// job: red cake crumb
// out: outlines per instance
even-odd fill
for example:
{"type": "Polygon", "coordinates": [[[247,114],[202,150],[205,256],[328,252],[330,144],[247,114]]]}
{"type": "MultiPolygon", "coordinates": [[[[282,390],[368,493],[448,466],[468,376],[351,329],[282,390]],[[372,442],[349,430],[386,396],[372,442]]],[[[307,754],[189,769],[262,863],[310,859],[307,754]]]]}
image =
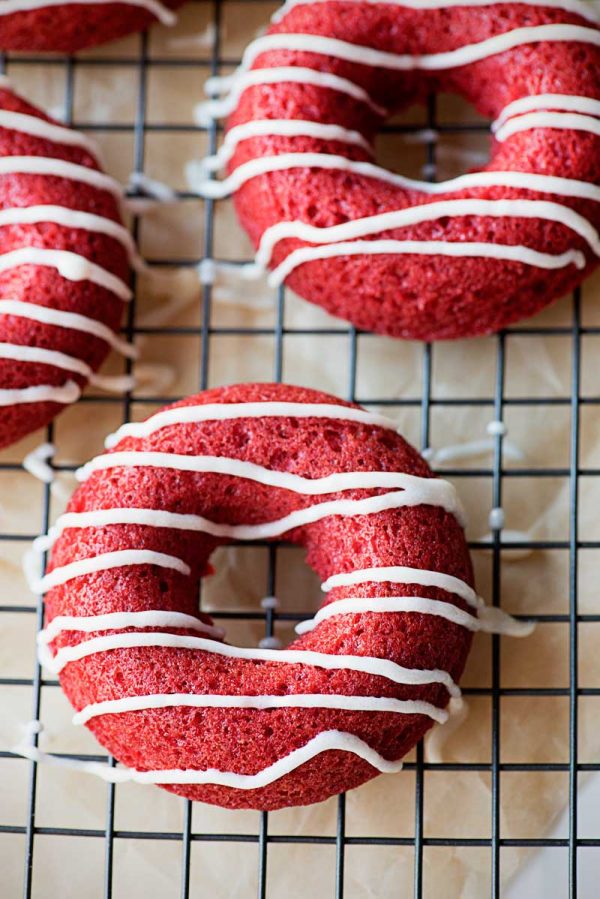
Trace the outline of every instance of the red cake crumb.
{"type": "MultiPolygon", "coordinates": [[[[40,0],[40,7],[25,11],[19,11],[9,15],[0,16],[0,51],[59,52],[69,54],[108,42],[132,33],[144,30],[157,22],[156,17],[144,7],[125,2],[81,4],[66,2],[62,5],[43,6],[40,0]]],[[[182,5],[185,0],[161,0],[163,6],[173,10],[182,5]]]]}
{"type": "MultiPolygon", "coordinates": [[[[389,760],[403,757],[433,724],[426,715],[291,708],[264,710],[179,707],[100,715],[87,724],[98,739],[119,761],[139,770],[207,768],[253,774],[305,744],[323,730],[353,732],[389,760]]],[[[423,686],[399,685],[383,677],[346,670],[326,670],[306,665],[236,659],[181,648],[137,647],[97,653],[69,664],[60,672],[61,685],[76,710],[106,699],[155,693],[287,694],[292,693],[332,693],[426,700],[442,708],[448,702],[448,690],[439,684],[423,686]]],[[[125,436],[114,449],[229,457],[314,479],[342,471],[394,471],[434,478],[423,458],[393,430],[351,421],[283,416],[169,425],[146,437],[125,436]]],[[[168,610],[198,615],[198,580],[208,572],[212,550],[227,541],[184,530],[124,524],[64,530],[53,549],[50,571],[79,559],[124,549],[148,549],[176,556],[191,566],[191,577],[151,565],[123,567],[76,578],[49,591],[46,601],[48,623],[58,615],[88,616],[120,611],[168,610]]],[[[462,528],[451,514],[436,506],[420,505],[353,517],[333,516],[286,533],[283,538],[306,549],[307,561],[322,581],[336,573],[371,567],[402,566],[445,572],[473,585],[472,568],[462,528]]],[[[383,491],[359,489],[313,498],[230,475],[204,474],[147,467],[122,467],[95,472],[75,493],[67,509],[72,512],[129,507],[197,514],[216,522],[252,524],[271,521],[319,501],[363,498],[383,491]]],[[[314,630],[296,639],[290,648],[336,654],[371,655],[409,667],[446,670],[458,681],[471,644],[471,632],[441,617],[404,612],[389,614],[344,614],[324,620],[314,630]]],[[[166,786],[179,795],[228,807],[270,809],[316,802],[371,779],[378,771],[352,753],[329,750],[264,788],[248,790],[210,785],[166,786]]],[[[271,384],[249,384],[207,390],[174,406],[265,401],[351,405],[315,390],[271,384]]],[[[330,590],[326,603],[352,596],[425,596],[469,609],[458,595],[427,587],[369,583],[330,590]]],[[[111,632],[84,633],[63,630],[52,644],[53,651],[111,632]]],[[[168,628],[169,632],[198,636],[196,631],[168,628]]]]}

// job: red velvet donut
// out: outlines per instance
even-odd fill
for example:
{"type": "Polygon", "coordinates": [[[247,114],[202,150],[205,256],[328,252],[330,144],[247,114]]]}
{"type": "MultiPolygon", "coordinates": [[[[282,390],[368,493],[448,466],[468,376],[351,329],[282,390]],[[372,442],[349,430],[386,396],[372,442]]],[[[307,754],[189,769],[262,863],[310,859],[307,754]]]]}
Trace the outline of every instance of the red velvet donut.
{"type": "Polygon", "coordinates": [[[177,20],[172,11],[182,5],[185,0],[125,0],[118,2],[111,0],[5,0],[0,5],[0,50],[37,52],[46,51],[72,53],[113,40],[134,32],[145,30],[157,21],[170,26],[177,20]]]}
{"type": "Polygon", "coordinates": [[[207,162],[211,170],[226,164],[229,176],[224,182],[202,181],[200,189],[207,197],[234,193],[238,217],[257,248],[260,268],[272,268],[271,284],[288,283],[298,294],[364,329],[394,336],[426,339],[453,338],[489,333],[536,312],[577,285],[594,269],[600,253],[600,14],[583,0],[528,0],[498,3],[487,0],[324,0],[292,0],[277,14],[269,32],[248,46],[242,65],[233,77],[210,80],[209,91],[231,93],[200,108],[201,119],[231,114],[223,150],[207,162]],[[495,122],[491,161],[484,169],[438,185],[403,178],[373,164],[372,140],[386,118],[439,90],[460,94],[495,122]]]}
{"type": "Polygon", "coordinates": [[[459,505],[451,485],[434,477],[422,457],[395,432],[393,423],[318,391],[272,384],[253,384],[213,389],[166,408],[141,424],[125,425],[110,443],[111,451],[93,460],[80,474],[84,481],[43,546],[54,545],[48,573],[37,588],[46,592],[47,626],[40,639],[45,665],[60,673],[61,685],[77,712],[75,723],[86,723],[101,743],[130,770],[105,768],[102,776],[158,783],[180,795],[228,807],[269,809],[314,802],[363,783],[381,771],[398,771],[399,761],[443,713],[465,663],[473,631],[481,625],[470,560],[461,526],[459,505]],[[306,548],[308,562],[324,583],[325,605],[288,649],[241,649],[227,644],[209,616],[198,611],[198,588],[215,547],[231,540],[283,539],[306,548]]]}
{"type": "Polygon", "coordinates": [[[112,385],[114,380],[94,375],[112,346],[129,356],[133,350],[116,336],[125,302],[129,299],[129,259],[136,255],[131,238],[121,222],[120,209],[121,187],[101,171],[92,144],[86,137],[53,121],[2,84],[0,88],[0,447],[6,446],[45,424],[80,395],[81,389],[89,380],[101,387],[112,385]]]}

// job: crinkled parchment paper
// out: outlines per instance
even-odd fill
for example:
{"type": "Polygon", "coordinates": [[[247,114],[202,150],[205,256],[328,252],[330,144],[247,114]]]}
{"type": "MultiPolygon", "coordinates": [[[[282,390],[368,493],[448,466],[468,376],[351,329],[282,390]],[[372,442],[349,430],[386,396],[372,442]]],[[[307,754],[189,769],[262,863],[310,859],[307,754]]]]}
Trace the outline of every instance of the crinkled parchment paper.
{"type": "MultiPolygon", "coordinates": [[[[560,614],[568,612],[569,551],[553,547],[569,537],[569,480],[559,473],[569,466],[570,412],[568,402],[550,406],[510,405],[503,411],[511,444],[522,458],[505,458],[505,466],[559,471],[557,476],[504,478],[502,502],[508,530],[519,531],[547,547],[528,554],[502,550],[501,602],[510,612],[560,614]]],[[[135,318],[139,326],[191,326],[191,334],[144,337],[131,417],[141,419],[156,408],[135,398],[193,393],[200,386],[202,298],[192,263],[202,257],[205,212],[201,200],[188,200],[148,212],[140,224],[141,249],[149,260],[179,260],[181,267],[162,267],[155,278],[141,277],[135,318]]],[[[144,173],[184,190],[186,161],[206,153],[206,135],[193,130],[193,106],[201,97],[207,66],[170,67],[168,59],[210,59],[211,5],[198,3],[185,7],[176,30],[154,29],[148,47],[146,122],[183,126],[171,133],[150,129],[145,136],[144,173]]],[[[133,131],[140,76],[135,66],[93,64],[96,59],[136,57],[139,37],[83,54],[74,70],[73,116],[76,122],[121,124],[123,129],[94,131],[110,172],[124,181],[135,165],[133,131]]],[[[573,340],[568,333],[541,337],[522,330],[539,326],[571,327],[573,302],[565,298],[506,338],[506,397],[569,398],[571,390],[573,340]]],[[[422,346],[368,335],[359,337],[356,397],[400,400],[391,411],[408,438],[419,445],[422,346]]],[[[569,757],[569,697],[503,695],[500,702],[499,754],[502,763],[567,762],[569,757]]],[[[426,770],[423,787],[424,835],[429,838],[489,838],[491,825],[491,773],[485,770],[441,771],[426,770]]],[[[0,528],[15,539],[0,541],[0,593],[3,606],[27,606],[35,603],[20,569],[27,543],[18,537],[40,533],[44,485],[27,473],[0,470],[0,528]]],[[[90,899],[101,894],[104,840],[39,834],[35,840],[33,896],[90,899]]],[[[568,801],[568,773],[503,771],[499,782],[501,838],[538,838],[547,833],[568,801]]],[[[114,847],[114,896],[118,899],[166,899],[180,895],[181,842],[117,838],[114,847]]],[[[416,774],[409,769],[396,776],[382,776],[347,796],[347,836],[413,837],[416,774]]],[[[569,624],[543,622],[529,639],[501,641],[500,686],[568,688],[569,624]]],[[[104,830],[107,786],[91,776],[40,766],[35,820],[38,826],[104,830]]],[[[200,842],[192,842],[191,895],[216,897],[253,896],[257,885],[257,842],[200,842]]],[[[496,375],[496,338],[436,345],[433,351],[432,398],[493,398],[496,375]]],[[[348,395],[350,337],[344,334],[308,336],[287,333],[283,342],[283,378],[288,381],[348,395]]],[[[351,844],[346,849],[345,894],[351,898],[412,896],[413,848],[351,844]]],[[[489,892],[491,852],[487,847],[432,846],[424,848],[424,894],[431,899],[479,899],[489,892]]],[[[250,548],[219,550],[203,599],[207,610],[256,610],[267,591],[268,552],[250,548]]],[[[335,845],[274,844],[268,849],[268,895],[289,898],[333,893],[335,845]]],[[[122,421],[122,402],[118,399],[71,407],[55,423],[56,463],[80,463],[101,450],[104,435],[122,421]]],[[[276,360],[273,336],[213,335],[208,362],[209,384],[273,378],[276,360]]],[[[115,826],[118,831],[181,831],[184,803],[157,788],[122,785],[117,788],[115,826]]],[[[215,286],[210,322],[215,326],[271,328],[276,320],[275,298],[263,283],[239,286],[227,279],[215,286]]],[[[469,697],[470,717],[443,745],[444,762],[491,763],[491,697],[469,697]]],[[[485,438],[492,405],[432,405],[430,444],[434,449],[485,438]]],[[[42,688],[43,749],[62,752],[102,752],[85,729],[71,727],[69,705],[55,686],[42,688]]],[[[31,678],[34,667],[35,615],[14,612],[1,615],[0,678],[31,678]]],[[[319,603],[319,587],[297,550],[279,551],[275,591],[283,611],[309,610],[319,603]]],[[[453,477],[469,513],[468,537],[477,541],[489,532],[488,517],[492,502],[491,455],[445,464],[483,470],[480,478],[453,477]]],[[[63,65],[22,65],[15,57],[7,69],[18,89],[57,114],[64,110],[65,78],[63,65]]],[[[233,60],[268,18],[272,4],[223,3],[223,57],[233,60]]],[[[335,836],[337,804],[333,800],[317,806],[269,814],[269,833],[335,836]]],[[[29,762],[1,758],[0,825],[25,825],[29,762]]],[[[450,135],[439,140],[437,177],[447,178],[486,160],[487,136],[450,135]]],[[[0,746],[7,749],[19,740],[32,708],[31,686],[0,686],[0,746]]],[[[226,811],[198,804],[193,810],[193,830],[198,833],[257,834],[258,813],[226,811]]],[[[250,258],[250,249],[227,200],[216,205],[214,253],[220,259],[250,258]]],[[[598,696],[579,698],[578,756],[583,763],[599,759],[600,709],[598,696]]],[[[378,148],[381,162],[418,177],[426,160],[425,145],[395,136],[378,148]]],[[[5,897],[21,895],[24,835],[0,837],[0,861],[5,897]]],[[[580,541],[600,541],[600,478],[580,478],[580,541]]],[[[597,623],[579,625],[579,685],[585,688],[600,685],[597,623]]],[[[582,404],[580,466],[600,467],[600,406],[582,404]]],[[[597,613],[598,550],[580,549],[579,612],[597,613]]],[[[288,328],[344,327],[321,310],[288,295],[283,320],[288,328]]],[[[491,639],[478,635],[463,682],[469,688],[491,687],[491,639]]],[[[598,335],[582,337],[582,397],[598,399],[598,335]]],[[[583,326],[600,326],[600,278],[584,285],[581,314],[583,326]]],[[[261,622],[230,622],[229,639],[252,646],[265,634],[261,622]]],[[[474,551],[479,591],[491,597],[492,555],[485,547],[474,551]]],[[[51,517],[61,513],[75,480],[63,472],[51,487],[51,517]]],[[[441,97],[440,121],[451,123],[475,118],[457,99],[441,97]]],[[[529,849],[502,848],[500,865],[505,883],[524,861],[529,849]]],[[[1,462],[19,461],[46,438],[40,432],[1,454],[1,462]]],[[[292,636],[291,625],[276,623],[275,632],[285,644],[292,636]]],[[[414,109],[403,118],[426,125],[424,110],[414,109]]],[[[120,372],[123,361],[113,356],[105,369],[120,372]]]]}

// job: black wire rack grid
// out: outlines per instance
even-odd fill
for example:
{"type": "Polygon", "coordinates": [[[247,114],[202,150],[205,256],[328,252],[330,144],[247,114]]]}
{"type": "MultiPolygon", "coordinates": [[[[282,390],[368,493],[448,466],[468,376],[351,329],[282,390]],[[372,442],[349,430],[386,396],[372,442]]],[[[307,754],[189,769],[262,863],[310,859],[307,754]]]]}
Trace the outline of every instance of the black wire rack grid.
{"type": "MultiPolygon", "coordinates": [[[[267,866],[270,845],[300,843],[332,846],[335,850],[335,896],[340,899],[345,893],[345,854],[348,846],[409,846],[414,854],[414,898],[425,896],[423,855],[426,846],[484,847],[491,856],[490,895],[496,899],[501,895],[501,849],[508,847],[558,847],[568,850],[568,871],[565,875],[569,898],[578,896],[578,852],[583,848],[600,850],[600,836],[582,839],[578,833],[578,780],[582,772],[600,770],[600,764],[582,763],[578,757],[578,703],[581,696],[600,696],[600,686],[580,688],[578,674],[578,626],[584,622],[600,622],[600,615],[578,613],[578,553],[600,548],[600,543],[578,539],[580,477],[600,477],[600,471],[579,466],[581,406],[600,402],[600,398],[582,396],[582,337],[600,333],[600,328],[581,325],[581,295],[577,291],[571,300],[571,323],[559,326],[527,325],[496,335],[495,387],[490,397],[436,397],[432,390],[433,345],[422,345],[422,394],[419,400],[356,395],[360,332],[344,323],[325,329],[302,329],[285,327],[286,289],[277,290],[274,328],[218,327],[212,323],[211,285],[203,286],[201,320],[196,327],[156,328],[136,326],[136,303],[132,302],[123,331],[130,340],[138,335],[190,334],[201,338],[199,389],[209,386],[209,364],[212,337],[228,334],[245,337],[249,344],[256,335],[273,337],[273,380],[281,381],[284,364],[284,338],[290,334],[333,334],[347,337],[348,373],[347,398],[368,406],[414,407],[420,411],[420,440],[422,448],[429,447],[431,414],[434,406],[488,408],[494,420],[502,421],[507,407],[566,407],[570,413],[570,461],[565,468],[503,467],[502,434],[495,436],[491,467],[444,469],[450,478],[490,478],[493,506],[501,507],[504,478],[557,477],[568,478],[570,506],[568,538],[564,541],[520,541],[519,549],[562,549],[569,557],[568,612],[534,616],[538,621],[562,623],[569,630],[569,682],[566,688],[501,688],[499,637],[492,637],[491,687],[466,688],[465,694],[491,697],[491,759],[489,763],[426,763],[422,745],[406,768],[415,773],[415,816],[413,837],[347,836],[345,796],[338,798],[336,833],[328,836],[270,834],[268,813],[259,813],[256,833],[209,833],[192,830],[192,803],[183,799],[183,825],[180,831],[120,831],[115,828],[116,785],[107,786],[105,828],[40,827],[36,822],[37,765],[30,762],[25,824],[0,824],[0,835],[24,834],[24,897],[31,897],[38,834],[104,840],[104,882],[94,885],[91,895],[113,896],[114,842],[129,839],[178,841],[181,845],[180,896],[190,897],[191,846],[199,840],[217,847],[224,842],[255,844],[257,852],[259,898],[269,895],[267,866]],[[569,705],[569,760],[562,763],[503,763],[500,754],[500,701],[505,695],[567,697],[569,705]],[[568,774],[568,835],[558,838],[509,839],[502,837],[500,811],[501,774],[505,771],[558,771],[568,774]],[[424,834],[424,796],[426,771],[430,769],[489,772],[491,780],[491,829],[485,838],[435,838],[424,834]],[[517,334],[567,337],[571,344],[570,394],[563,396],[506,396],[507,336],[517,334]]],[[[133,133],[135,171],[144,172],[144,145],[147,132],[207,131],[209,153],[216,152],[219,127],[181,126],[147,122],[148,75],[153,67],[201,67],[213,75],[240,62],[221,53],[223,0],[212,3],[211,45],[203,59],[149,57],[147,34],[139,38],[139,54],[121,56],[94,54],[85,64],[133,67],[137,73],[137,104],[134,122],[119,125],[73,121],[74,78],[79,58],[52,57],[44,59],[20,54],[15,59],[19,65],[60,67],[64,71],[65,121],[83,129],[133,133]]],[[[261,612],[223,612],[215,618],[263,619],[266,636],[272,636],[277,620],[297,621],[309,616],[310,612],[284,613],[269,608],[261,612]]],[[[2,678],[1,686],[28,686],[32,692],[31,718],[39,718],[42,688],[58,686],[56,680],[45,680],[37,663],[32,679],[2,678]]],[[[486,132],[486,124],[440,124],[436,118],[436,98],[430,98],[426,125],[438,133],[486,132]]],[[[502,531],[492,531],[492,604],[500,603],[502,531]]],[[[215,201],[207,200],[204,209],[204,259],[213,259],[215,201]]],[[[42,599],[34,605],[0,605],[0,611],[35,616],[39,627],[43,621],[42,599]]],[[[278,548],[269,544],[268,589],[274,592],[278,548]]],[[[51,519],[51,492],[48,484],[43,491],[42,530],[47,529],[51,519]]],[[[427,144],[427,171],[435,172],[436,146],[434,135],[427,144]]],[[[152,396],[134,402],[162,405],[175,397],[152,396]]],[[[130,419],[131,395],[122,397],[122,421],[130,419]]],[[[28,541],[35,536],[0,533],[0,540],[28,541]]],[[[386,131],[421,131],[422,125],[387,127],[386,131]]],[[[81,401],[92,405],[105,399],[88,393],[81,401]]],[[[18,463],[1,463],[0,471],[20,471],[18,463]]],[[[181,260],[153,260],[154,265],[183,265],[181,260]]],[[[180,199],[198,199],[192,191],[179,191],[180,199]]],[[[17,758],[10,751],[1,751],[0,758],[17,758]]],[[[68,465],[56,465],[57,471],[73,471],[68,465]]],[[[105,761],[106,756],[74,756],[105,761]]],[[[4,57],[4,66],[10,69],[11,57],[4,57]]],[[[202,260],[192,259],[183,264],[196,265],[202,260]]],[[[54,433],[51,425],[46,436],[51,441],[54,433]]],[[[474,549],[485,548],[481,542],[471,544],[474,549]]]]}

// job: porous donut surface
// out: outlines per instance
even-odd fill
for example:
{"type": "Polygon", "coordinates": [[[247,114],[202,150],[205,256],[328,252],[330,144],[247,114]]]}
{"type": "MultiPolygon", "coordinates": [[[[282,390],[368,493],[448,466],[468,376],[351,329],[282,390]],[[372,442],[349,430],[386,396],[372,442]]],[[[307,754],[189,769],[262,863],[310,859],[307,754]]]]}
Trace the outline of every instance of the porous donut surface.
{"type": "Polygon", "coordinates": [[[143,31],[158,22],[172,26],[176,20],[174,11],[183,4],[184,0],[102,0],[5,0],[0,6],[0,50],[13,51],[74,53],[80,50],[105,43],[135,32],[143,31]]]}
{"type": "Polygon", "coordinates": [[[223,182],[203,182],[205,195],[233,194],[240,221],[255,244],[260,268],[271,269],[271,284],[286,283],[303,297],[364,329],[399,337],[427,339],[452,338],[489,333],[532,314],[576,286],[597,266],[600,247],[600,34],[598,14],[590,4],[569,0],[492,3],[488,0],[412,0],[375,3],[354,0],[286,4],[266,34],[249,45],[242,64],[232,78],[211,80],[210,89],[225,94],[204,105],[202,116],[229,115],[224,148],[211,166],[225,165],[228,176],[223,182]],[[494,123],[490,162],[484,168],[437,186],[403,177],[377,166],[373,148],[375,136],[388,117],[438,91],[462,95],[494,123]]]}
{"type": "Polygon", "coordinates": [[[134,771],[134,779],[157,783],[183,796],[228,807],[269,809],[312,803],[358,785],[382,771],[392,771],[432,724],[445,718],[444,708],[463,670],[477,616],[471,564],[452,487],[436,477],[391,424],[335,397],[309,389],[271,384],[250,384],[207,390],[118,433],[109,450],[82,470],[83,481],[58,524],[50,564],[42,589],[47,591],[45,642],[50,662],[77,714],[113,756],[134,771]],[[210,558],[218,544],[263,537],[302,546],[325,591],[324,606],[286,649],[238,648],[229,644],[209,616],[197,611],[200,578],[211,573],[210,558]]]}
{"type": "Polygon", "coordinates": [[[94,374],[112,347],[129,355],[131,351],[117,335],[125,304],[130,299],[129,270],[136,250],[120,218],[121,186],[101,171],[96,149],[90,139],[56,122],[15,94],[7,83],[0,84],[0,448],[10,444],[43,425],[77,399],[89,380],[101,387],[109,383],[94,374]]]}

